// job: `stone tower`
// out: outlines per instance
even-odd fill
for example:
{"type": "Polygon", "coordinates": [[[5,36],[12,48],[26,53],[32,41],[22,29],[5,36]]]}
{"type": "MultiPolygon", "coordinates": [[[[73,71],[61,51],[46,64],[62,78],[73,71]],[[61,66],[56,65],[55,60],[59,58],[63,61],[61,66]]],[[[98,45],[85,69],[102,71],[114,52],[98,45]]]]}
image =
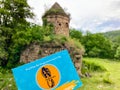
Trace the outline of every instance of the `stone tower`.
{"type": "MultiPolygon", "coordinates": [[[[54,32],[55,34],[60,35],[69,36],[69,29],[70,15],[66,13],[65,12],[61,6],[56,2],[48,11],[46,11],[42,18],[42,19],[47,21],[48,23],[52,23],[54,27],[54,32]]],[[[43,23],[44,25],[44,20],[43,23]]]]}

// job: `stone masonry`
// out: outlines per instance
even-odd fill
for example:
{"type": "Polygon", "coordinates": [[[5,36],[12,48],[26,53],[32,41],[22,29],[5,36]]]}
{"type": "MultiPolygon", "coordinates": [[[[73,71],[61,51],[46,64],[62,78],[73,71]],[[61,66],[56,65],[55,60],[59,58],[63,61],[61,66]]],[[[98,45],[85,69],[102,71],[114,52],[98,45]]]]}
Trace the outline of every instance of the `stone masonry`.
{"type": "Polygon", "coordinates": [[[66,14],[62,8],[58,3],[55,3],[49,10],[45,12],[44,16],[42,18],[43,20],[46,19],[48,23],[52,23],[54,27],[54,33],[60,35],[69,36],[69,25],[70,19],[69,15],[66,14]]]}
{"type": "MultiPolygon", "coordinates": [[[[81,70],[82,64],[82,58],[83,52],[82,50],[77,48],[74,46],[73,46],[66,42],[64,44],[59,42],[58,40],[57,43],[53,41],[52,42],[48,42],[36,43],[31,43],[29,46],[28,45],[26,49],[21,52],[20,58],[20,62],[26,63],[31,62],[35,60],[49,55],[62,50],[67,49],[69,52],[72,58],[74,65],[75,66],[77,71],[80,76],[82,76],[81,70]]],[[[60,35],[67,36],[68,38],[69,34],[69,25],[70,19],[69,15],[65,13],[65,12],[62,8],[58,3],[56,3],[47,11],[46,11],[42,18],[44,20],[46,19],[48,23],[52,23],[54,27],[54,33],[60,35]]]]}
{"type": "Polygon", "coordinates": [[[44,57],[59,51],[66,49],[68,50],[72,58],[74,64],[76,68],[76,71],[77,69],[79,75],[83,75],[81,73],[82,59],[82,54],[83,54],[81,50],[79,49],[77,49],[68,45],[69,44],[56,44],[53,42],[47,42],[43,44],[35,43],[33,43],[26,48],[26,49],[22,51],[20,58],[20,62],[24,63],[28,63],[40,58],[44,57]]]}

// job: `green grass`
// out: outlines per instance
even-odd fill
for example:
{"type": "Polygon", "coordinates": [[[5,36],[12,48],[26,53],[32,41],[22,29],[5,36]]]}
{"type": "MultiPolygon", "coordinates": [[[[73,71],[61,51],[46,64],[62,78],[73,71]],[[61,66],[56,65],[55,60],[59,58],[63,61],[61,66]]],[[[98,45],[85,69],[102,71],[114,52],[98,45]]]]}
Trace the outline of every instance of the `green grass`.
{"type": "Polygon", "coordinates": [[[96,71],[99,72],[107,71],[107,70],[102,63],[101,63],[97,60],[95,61],[87,59],[84,59],[82,63],[83,63],[82,66],[83,64],[82,68],[82,72],[83,74],[87,72],[91,73],[96,71]]]}
{"type": "Polygon", "coordinates": [[[13,76],[10,70],[0,68],[0,90],[17,90],[13,76]]]}
{"type": "MultiPolygon", "coordinates": [[[[97,72],[95,68],[95,71],[90,71],[90,74],[93,76],[89,78],[86,78],[88,77],[82,78],[81,79],[83,83],[83,86],[78,89],[79,90],[120,90],[120,62],[116,61],[113,61],[105,59],[91,58],[84,58],[83,62],[84,61],[89,62],[96,66],[96,64],[98,64],[96,68],[97,68],[100,66],[104,67],[107,70],[103,71],[105,70],[101,71],[100,72],[98,68],[97,71],[98,70],[97,72]]],[[[17,90],[13,76],[10,70],[8,70],[0,68],[0,90],[17,90]]]]}
{"type": "Polygon", "coordinates": [[[97,64],[104,66],[105,69],[106,67],[106,71],[102,72],[94,71],[96,72],[91,72],[92,76],[91,78],[81,78],[82,82],[83,82],[83,86],[77,90],[120,90],[120,62],[116,61],[113,61],[105,59],[91,58],[84,58],[83,62],[84,61],[87,61],[99,63],[97,64]]]}

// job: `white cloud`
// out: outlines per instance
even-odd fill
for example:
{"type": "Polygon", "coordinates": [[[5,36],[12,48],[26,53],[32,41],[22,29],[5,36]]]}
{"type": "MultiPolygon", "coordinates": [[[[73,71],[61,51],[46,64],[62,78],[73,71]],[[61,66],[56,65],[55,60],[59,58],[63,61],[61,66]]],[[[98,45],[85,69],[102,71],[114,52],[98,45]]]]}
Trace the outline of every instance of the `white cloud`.
{"type": "Polygon", "coordinates": [[[119,29],[120,26],[115,28],[113,24],[112,26],[108,25],[110,26],[104,26],[104,25],[98,28],[98,26],[102,25],[103,23],[108,21],[108,22],[112,19],[116,19],[120,20],[120,0],[74,0],[76,1],[70,0],[28,0],[28,2],[30,5],[30,6],[34,8],[33,10],[36,16],[36,19],[33,21],[40,24],[42,24],[42,22],[41,18],[43,14],[44,13],[46,8],[50,8],[55,2],[58,2],[63,8],[67,8],[67,13],[68,11],[71,15],[71,19],[72,18],[70,23],[70,27],[71,27],[84,30],[90,30],[92,32],[100,32],[104,30],[109,30],[106,28],[113,29],[111,30],[115,29],[119,29]],[[114,28],[112,28],[113,26],[114,28]]]}

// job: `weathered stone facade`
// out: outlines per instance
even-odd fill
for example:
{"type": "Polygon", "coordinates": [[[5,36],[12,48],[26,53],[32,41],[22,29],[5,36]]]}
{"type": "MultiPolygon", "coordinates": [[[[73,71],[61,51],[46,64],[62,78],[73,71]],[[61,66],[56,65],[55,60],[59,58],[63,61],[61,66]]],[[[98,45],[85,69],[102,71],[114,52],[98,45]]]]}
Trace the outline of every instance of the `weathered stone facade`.
{"type": "Polygon", "coordinates": [[[69,25],[70,19],[69,15],[67,15],[58,3],[55,3],[50,9],[50,10],[46,11],[50,13],[45,13],[44,17],[43,15],[43,20],[46,19],[48,23],[52,23],[54,27],[54,33],[60,35],[69,36],[69,25]]]}
{"type": "Polygon", "coordinates": [[[53,24],[54,28],[54,33],[60,35],[69,36],[69,18],[61,15],[51,15],[50,17],[50,15],[46,17],[47,21],[53,24]]]}
{"type": "MultiPolygon", "coordinates": [[[[69,52],[72,58],[74,64],[79,75],[81,76],[82,74],[81,75],[82,59],[83,52],[80,48],[79,50],[74,44],[74,46],[69,44],[71,43],[66,42],[63,44],[62,42],[61,44],[59,40],[57,40],[57,43],[53,41],[49,42],[36,43],[32,43],[28,46],[27,47],[26,49],[21,52],[20,58],[20,62],[26,63],[31,62],[35,60],[49,55],[62,50],[67,49],[69,52]]],[[[69,25],[70,19],[69,14],[68,16],[60,6],[58,3],[55,3],[51,8],[49,13],[49,11],[46,13],[45,14],[42,18],[43,20],[46,19],[48,23],[52,23],[54,26],[54,33],[60,35],[69,36],[69,25]]],[[[65,64],[64,61],[63,64],[65,64]]]]}
{"type": "MultiPolygon", "coordinates": [[[[72,47],[66,43],[67,44],[56,44],[53,42],[47,42],[43,44],[35,43],[34,43],[28,46],[21,54],[20,58],[20,62],[26,63],[31,62],[35,60],[49,55],[62,50],[67,49],[69,52],[72,58],[74,64],[77,70],[79,75],[81,75],[82,58],[82,54],[83,54],[81,50],[79,49],[75,49],[77,48],[72,47]]],[[[64,61],[63,64],[65,64],[64,61]]]]}
{"type": "Polygon", "coordinates": [[[26,63],[30,62],[39,58],[38,55],[40,50],[40,46],[36,44],[32,44],[28,46],[21,54],[20,58],[20,62],[26,63]]]}

